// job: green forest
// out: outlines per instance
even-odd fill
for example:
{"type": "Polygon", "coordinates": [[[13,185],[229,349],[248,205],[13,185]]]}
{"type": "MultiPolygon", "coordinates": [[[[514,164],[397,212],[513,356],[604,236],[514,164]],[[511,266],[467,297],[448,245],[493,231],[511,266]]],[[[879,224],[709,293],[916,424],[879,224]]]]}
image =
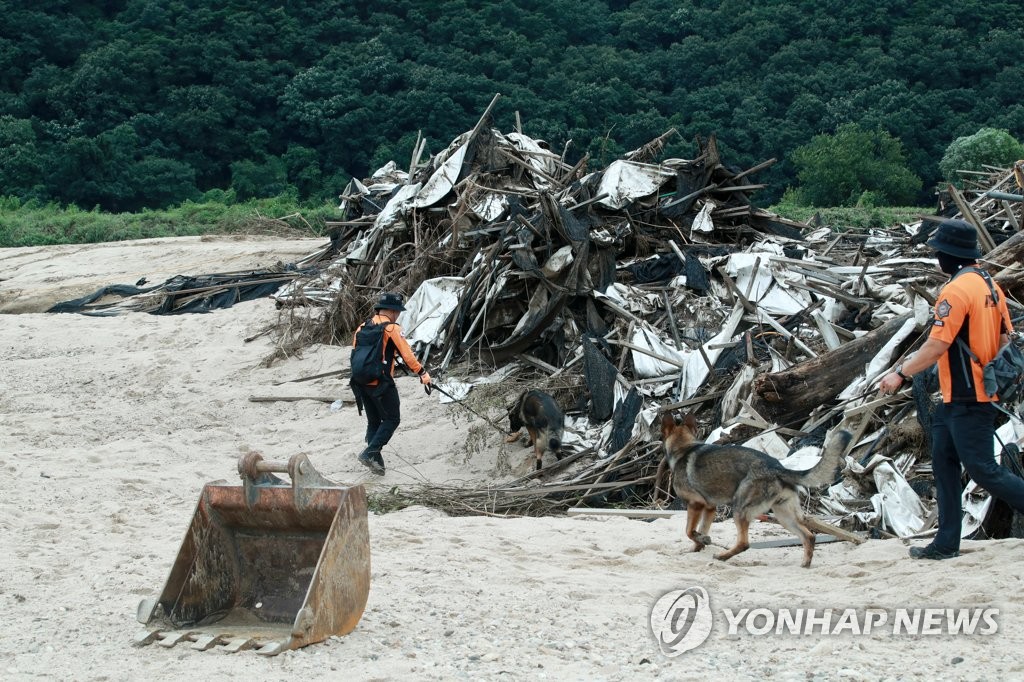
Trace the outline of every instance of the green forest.
{"type": "Polygon", "coordinates": [[[427,153],[437,153],[474,124],[497,92],[494,126],[511,131],[518,111],[524,132],[575,162],[589,152],[592,170],[674,127],[679,133],[664,154],[692,159],[694,136],[715,133],[728,163],[744,168],[773,157],[779,161],[757,179],[769,185],[756,199],[768,205],[806,180],[836,150],[820,142],[845,131],[856,144],[882,146],[890,164],[867,168],[865,174],[899,176],[899,199],[920,205],[932,203],[942,158],[953,141],[988,127],[1024,137],[1024,13],[1018,3],[997,1],[765,0],[761,2],[652,0],[392,0],[386,3],[295,0],[277,4],[253,0],[0,0],[5,26],[0,43],[0,194],[20,202],[128,212],[177,206],[186,201],[237,200],[288,195],[307,203],[333,201],[351,177],[362,178],[390,159],[407,165],[419,132],[428,139],[427,153]]]}

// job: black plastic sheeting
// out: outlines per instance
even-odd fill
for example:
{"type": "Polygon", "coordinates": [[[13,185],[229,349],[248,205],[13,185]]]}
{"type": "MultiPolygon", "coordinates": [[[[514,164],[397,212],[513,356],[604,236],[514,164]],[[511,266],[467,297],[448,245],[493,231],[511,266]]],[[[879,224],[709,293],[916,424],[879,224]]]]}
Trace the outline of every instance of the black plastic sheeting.
{"type": "MultiPolygon", "coordinates": [[[[122,310],[111,310],[117,303],[94,305],[97,301],[109,296],[127,297],[159,291],[167,293],[158,309],[147,311],[151,314],[205,313],[217,309],[228,308],[239,302],[264,298],[277,291],[287,280],[281,278],[282,271],[255,271],[244,274],[191,276],[177,275],[160,285],[144,288],[128,285],[112,285],[104,287],[86,296],[56,304],[46,311],[52,313],[76,313],[94,316],[109,316],[121,314],[122,310]],[[178,299],[185,296],[194,297],[186,303],[178,304],[178,299]],[[211,288],[207,295],[200,295],[195,289],[211,288]],[[179,296],[175,292],[190,292],[179,296]]],[[[288,266],[287,270],[297,272],[295,266],[288,266]]]]}
{"type": "Polygon", "coordinates": [[[591,262],[595,265],[594,270],[591,274],[593,281],[593,289],[599,291],[605,291],[607,287],[615,283],[616,279],[616,262],[614,249],[609,248],[599,248],[591,252],[592,258],[591,262]]]}
{"type": "Polygon", "coordinates": [[[131,285],[111,285],[102,288],[89,295],[80,298],[58,303],[47,310],[48,313],[83,313],[97,315],[114,315],[114,312],[103,313],[98,310],[94,311],[89,310],[89,306],[96,301],[108,296],[128,297],[149,292],[158,289],[161,285],[143,288],[131,285]]]}
{"type": "Polygon", "coordinates": [[[631,272],[636,282],[640,284],[666,281],[680,274],[685,270],[677,255],[673,254],[665,254],[630,265],[626,269],[631,272]]]}
{"type": "Polygon", "coordinates": [[[612,430],[608,448],[609,452],[617,452],[623,448],[630,439],[634,425],[643,405],[643,401],[636,388],[632,387],[622,402],[616,407],[612,416],[612,430]]]}
{"type": "Polygon", "coordinates": [[[584,361],[584,374],[591,396],[589,417],[593,421],[606,421],[611,417],[614,405],[614,387],[617,369],[602,352],[597,344],[603,343],[603,339],[599,339],[585,334],[583,341],[584,361]]]}

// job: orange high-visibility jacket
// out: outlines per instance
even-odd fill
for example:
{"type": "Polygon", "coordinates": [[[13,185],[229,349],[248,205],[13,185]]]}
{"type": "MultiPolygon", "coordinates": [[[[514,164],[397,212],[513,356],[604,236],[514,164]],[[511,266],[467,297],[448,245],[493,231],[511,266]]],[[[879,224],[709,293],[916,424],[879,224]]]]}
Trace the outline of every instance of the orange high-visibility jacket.
{"type": "Polygon", "coordinates": [[[938,361],[940,391],[944,402],[990,402],[996,400],[987,396],[984,390],[982,366],[994,358],[1000,347],[1000,336],[1004,328],[1013,329],[1004,294],[997,284],[993,283],[999,299],[998,304],[993,301],[990,290],[984,278],[976,272],[966,272],[955,277],[940,290],[935,307],[930,337],[951,344],[948,350],[938,361]],[[975,363],[956,339],[961,338],[982,364],[975,363]]]}

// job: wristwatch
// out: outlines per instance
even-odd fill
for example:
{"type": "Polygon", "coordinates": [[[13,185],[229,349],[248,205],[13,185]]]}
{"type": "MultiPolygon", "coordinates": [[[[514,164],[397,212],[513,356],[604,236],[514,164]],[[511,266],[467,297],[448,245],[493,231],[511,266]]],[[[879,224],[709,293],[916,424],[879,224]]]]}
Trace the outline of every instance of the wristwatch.
{"type": "Polygon", "coordinates": [[[900,376],[903,381],[908,382],[912,381],[912,377],[903,373],[902,369],[902,365],[898,365],[893,371],[900,376]]]}

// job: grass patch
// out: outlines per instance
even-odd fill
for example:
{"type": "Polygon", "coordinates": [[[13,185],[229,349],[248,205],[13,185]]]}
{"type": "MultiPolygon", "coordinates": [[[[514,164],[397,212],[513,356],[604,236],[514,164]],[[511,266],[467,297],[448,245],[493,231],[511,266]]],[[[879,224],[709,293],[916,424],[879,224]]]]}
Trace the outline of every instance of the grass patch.
{"type": "Polygon", "coordinates": [[[332,205],[302,206],[288,196],[236,202],[218,200],[190,201],[169,209],[117,214],[32,202],[23,203],[14,197],[0,198],[0,247],[10,247],[107,242],[151,238],[206,235],[256,234],[288,238],[319,237],[326,234],[325,221],[338,219],[337,209],[332,205]]]}
{"type": "Polygon", "coordinates": [[[784,201],[767,209],[792,220],[817,225],[828,226],[837,232],[875,228],[890,228],[898,225],[919,222],[920,216],[934,214],[934,208],[910,206],[902,207],[876,206],[854,207],[817,207],[800,205],[784,201]]]}

